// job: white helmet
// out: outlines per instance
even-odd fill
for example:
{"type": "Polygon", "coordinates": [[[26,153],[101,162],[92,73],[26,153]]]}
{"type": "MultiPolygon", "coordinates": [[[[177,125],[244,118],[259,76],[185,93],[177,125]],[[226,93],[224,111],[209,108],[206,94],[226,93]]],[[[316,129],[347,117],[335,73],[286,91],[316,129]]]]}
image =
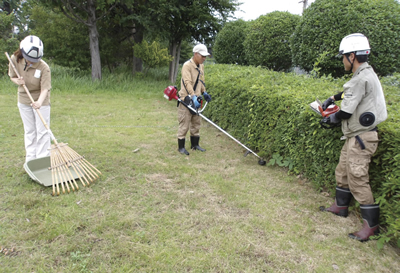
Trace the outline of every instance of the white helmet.
{"type": "Polygon", "coordinates": [[[348,53],[355,52],[356,55],[369,55],[370,53],[370,47],[368,39],[366,36],[360,33],[353,33],[343,38],[340,44],[339,51],[339,55],[342,55],[348,53]]]}
{"type": "Polygon", "coordinates": [[[29,61],[35,63],[40,61],[43,55],[43,43],[38,37],[33,35],[29,35],[22,40],[20,44],[20,49],[24,58],[29,61]]]}

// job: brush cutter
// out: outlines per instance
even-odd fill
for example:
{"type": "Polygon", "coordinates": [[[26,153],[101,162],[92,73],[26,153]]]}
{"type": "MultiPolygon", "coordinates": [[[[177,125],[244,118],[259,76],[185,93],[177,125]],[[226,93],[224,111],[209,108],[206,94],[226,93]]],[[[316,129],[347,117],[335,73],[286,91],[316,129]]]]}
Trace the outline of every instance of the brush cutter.
{"type": "Polygon", "coordinates": [[[245,154],[246,157],[250,152],[254,155],[258,158],[259,158],[258,164],[261,165],[265,165],[266,161],[250,149],[236,139],[221,128],[206,117],[202,114],[201,114],[205,109],[207,105],[207,101],[206,103],[200,110],[196,109],[192,106],[186,103],[177,96],[177,88],[174,86],[168,86],[164,91],[164,97],[170,101],[173,99],[177,100],[178,102],[182,104],[192,112],[190,113],[195,113],[195,114],[200,116],[215,127],[233,140],[247,150],[245,154]]]}
{"type": "Polygon", "coordinates": [[[329,116],[339,111],[340,110],[339,106],[335,105],[334,103],[330,105],[324,110],[323,110],[321,101],[317,98],[315,102],[310,103],[310,108],[319,115],[323,117],[323,118],[320,122],[321,126],[325,129],[330,129],[341,126],[341,123],[335,124],[330,123],[329,116]]]}
{"type": "MultiPolygon", "coordinates": [[[[79,188],[75,180],[77,175],[84,187],[92,182],[100,176],[97,175],[102,173],[80,155],[68,146],[68,143],[58,143],[55,137],[38,109],[35,109],[39,117],[43,123],[53,142],[50,149],[50,157],[51,167],[48,169],[51,170],[52,180],[53,196],[60,193],[59,183],[61,184],[62,192],[65,193],[65,187],[70,193],[70,186],[73,191],[80,189],[79,188]],[[75,176],[71,173],[75,172],[75,176]]],[[[14,64],[11,60],[7,52],[4,52],[18,77],[21,78],[14,64]]],[[[25,84],[23,87],[33,104],[35,102],[25,84]]]]}

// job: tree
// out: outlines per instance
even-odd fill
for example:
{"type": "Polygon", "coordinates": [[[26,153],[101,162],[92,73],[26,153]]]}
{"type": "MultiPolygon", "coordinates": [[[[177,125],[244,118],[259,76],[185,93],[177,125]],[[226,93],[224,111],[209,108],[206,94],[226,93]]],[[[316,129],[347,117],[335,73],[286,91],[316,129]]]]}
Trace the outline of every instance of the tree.
{"type": "Polygon", "coordinates": [[[98,21],[107,15],[115,6],[115,0],[89,0],[85,1],[81,0],[55,0],[50,2],[57,5],[64,14],[66,16],[72,20],[80,24],[84,24],[88,28],[89,32],[89,45],[91,58],[92,76],[92,80],[101,80],[101,61],[99,47],[99,34],[97,26],[98,21]]]}
{"type": "Polygon", "coordinates": [[[374,68],[379,75],[384,76],[400,70],[400,59],[396,57],[400,55],[400,15],[400,3],[395,0],[344,0],[338,1],[320,0],[314,2],[304,13],[300,22],[295,31],[290,43],[292,52],[292,57],[295,64],[310,72],[318,58],[322,60],[319,64],[320,74],[331,74],[336,77],[340,77],[344,75],[343,63],[336,58],[338,51],[341,39],[349,34],[359,32],[365,34],[369,39],[371,49],[371,53],[369,57],[369,62],[374,68]],[[325,51],[329,54],[323,58],[320,57],[325,51]]]}
{"type": "Polygon", "coordinates": [[[216,34],[222,26],[222,24],[236,9],[237,4],[235,0],[199,0],[195,1],[177,0],[150,0],[150,12],[152,16],[152,27],[161,31],[161,36],[169,41],[169,46],[170,54],[174,60],[170,63],[169,74],[169,80],[174,83],[177,77],[181,47],[183,41],[191,40],[201,42],[207,45],[211,44],[216,34]]]}
{"type": "Polygon", "coordinates": [[[288,12],[275,11],[259,17],[259,18],[251,22],[244,43],[244,48],[247,60],[250,65],[267,67],[276,71],[285,71],[292,67],[291,52],[289,44],[290,37],[293,33],[301,18],[299,15],[295,15],[288,12]]]}
{"type": "Polygon", "coordinates": [[[246,38],[248,24],[250,23],[243,20],[237,20],[235,21],[227,22],[221,30],[217,35],[215,41],[213,49],[213,55],[217,63],[247,65],[247,62],[244,49],[244,42],[246,38]]]}
{"type": "Polygon", "coordinates": [[[27,34],[26,27],[29,22],[29,12],[27,12],[28,6],[27,1],[23,0],[18,0],[16,1],[4,1],[0,2],[0,13],[13,14],[14,19],[12,23],[12,27],[9,30],[13,37],[18,37],[16,38],[23,39],[27,34]]]}
{"type": "Polygon", "coordinates": [[[71,24],[71,20],[59,12],[55,12],[43,6],[36,5],[32,7],[30,21],[31,33],[36,35],[41,38],[45,46],[44,55],[46,59],[51,58],[55,64],[81,70],[89,70],[91,65],[91,57],[88,48],[89,41],[87,33],[87,28],[82,24],[71,24]]]}
{"type": "Polygon", "coordinates": [[[11,14],[7,14],[4,12],[0,12],[0,53],[1,51],[0,60],[0,71],[5,72],[5,74],[8,68],[8,61],[5,55],[4,56],[4,52],[7,52],[11,55],[17,48],[18,50],[19,43],[18,39],[14,38],[12,32],[12,23],[14,20],[14,14],[10,13],[11,14]]]}

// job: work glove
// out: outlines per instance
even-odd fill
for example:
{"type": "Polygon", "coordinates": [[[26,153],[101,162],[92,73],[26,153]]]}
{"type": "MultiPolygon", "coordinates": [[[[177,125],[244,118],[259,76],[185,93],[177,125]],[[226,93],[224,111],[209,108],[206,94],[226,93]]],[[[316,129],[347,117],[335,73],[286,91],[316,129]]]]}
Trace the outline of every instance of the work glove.
{"type": "Polygon", "coordinates": [[[341,125],[341,121],[340,119],[336,117],[337,111],[336,113],[329,115],[331,116],[325,117],[320,121],[321,126],[326,129],[332,129],[336,127],[340,127],[341,125]]]}
{"type": "Polygon", "coordinates": [[[197,109],[201,107],[201,98],[196,96],[197,95],[193,95],[192,98],[195,108],[197,109]]]}
{"type": "Polygon", "coordinates": [[[203,93],[204,99],[208,102],[212,101],[211,100],[211,95],[210,95],[206,92],[203,93]]]}
{"type": "Polygon", "coordinates": [[[333,104],[334,104],[334,100],[330,97],[327,99],[326,99],[322,105],[323,112],[324,111],[329,107],[327,106],[329,106],[333,104]]]}
{"type": "Polygon", "coordinates": [[[337,113],[334,113],[330,115],[329,114],[328,120],[329,118],[329,123],[332,124],[336,124],[341,122],[341,120],[340,119],[336,117],[336,114],[339,112],[335,112],[337,113]]]}

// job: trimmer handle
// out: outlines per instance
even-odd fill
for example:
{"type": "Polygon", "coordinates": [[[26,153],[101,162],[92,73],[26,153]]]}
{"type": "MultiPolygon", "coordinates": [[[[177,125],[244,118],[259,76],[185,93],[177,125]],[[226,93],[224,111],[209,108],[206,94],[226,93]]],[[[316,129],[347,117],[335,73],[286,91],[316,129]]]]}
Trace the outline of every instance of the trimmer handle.
{"type": "MultiPolygon", "coordinates": [[[[173,99],[174,99],[182,103],[183,102],[177,95],[177,87],[175,86],[168,86],[164,91],[164,97],[170,101],[173,99]]],[[[202,110],[197,110],[198,113],[200,113],[204,111],[208,103],[207,101],[202,108],[200,109],[202,110]]],[[[200,99],[200,96],[199,97],[200,99]]]]}

